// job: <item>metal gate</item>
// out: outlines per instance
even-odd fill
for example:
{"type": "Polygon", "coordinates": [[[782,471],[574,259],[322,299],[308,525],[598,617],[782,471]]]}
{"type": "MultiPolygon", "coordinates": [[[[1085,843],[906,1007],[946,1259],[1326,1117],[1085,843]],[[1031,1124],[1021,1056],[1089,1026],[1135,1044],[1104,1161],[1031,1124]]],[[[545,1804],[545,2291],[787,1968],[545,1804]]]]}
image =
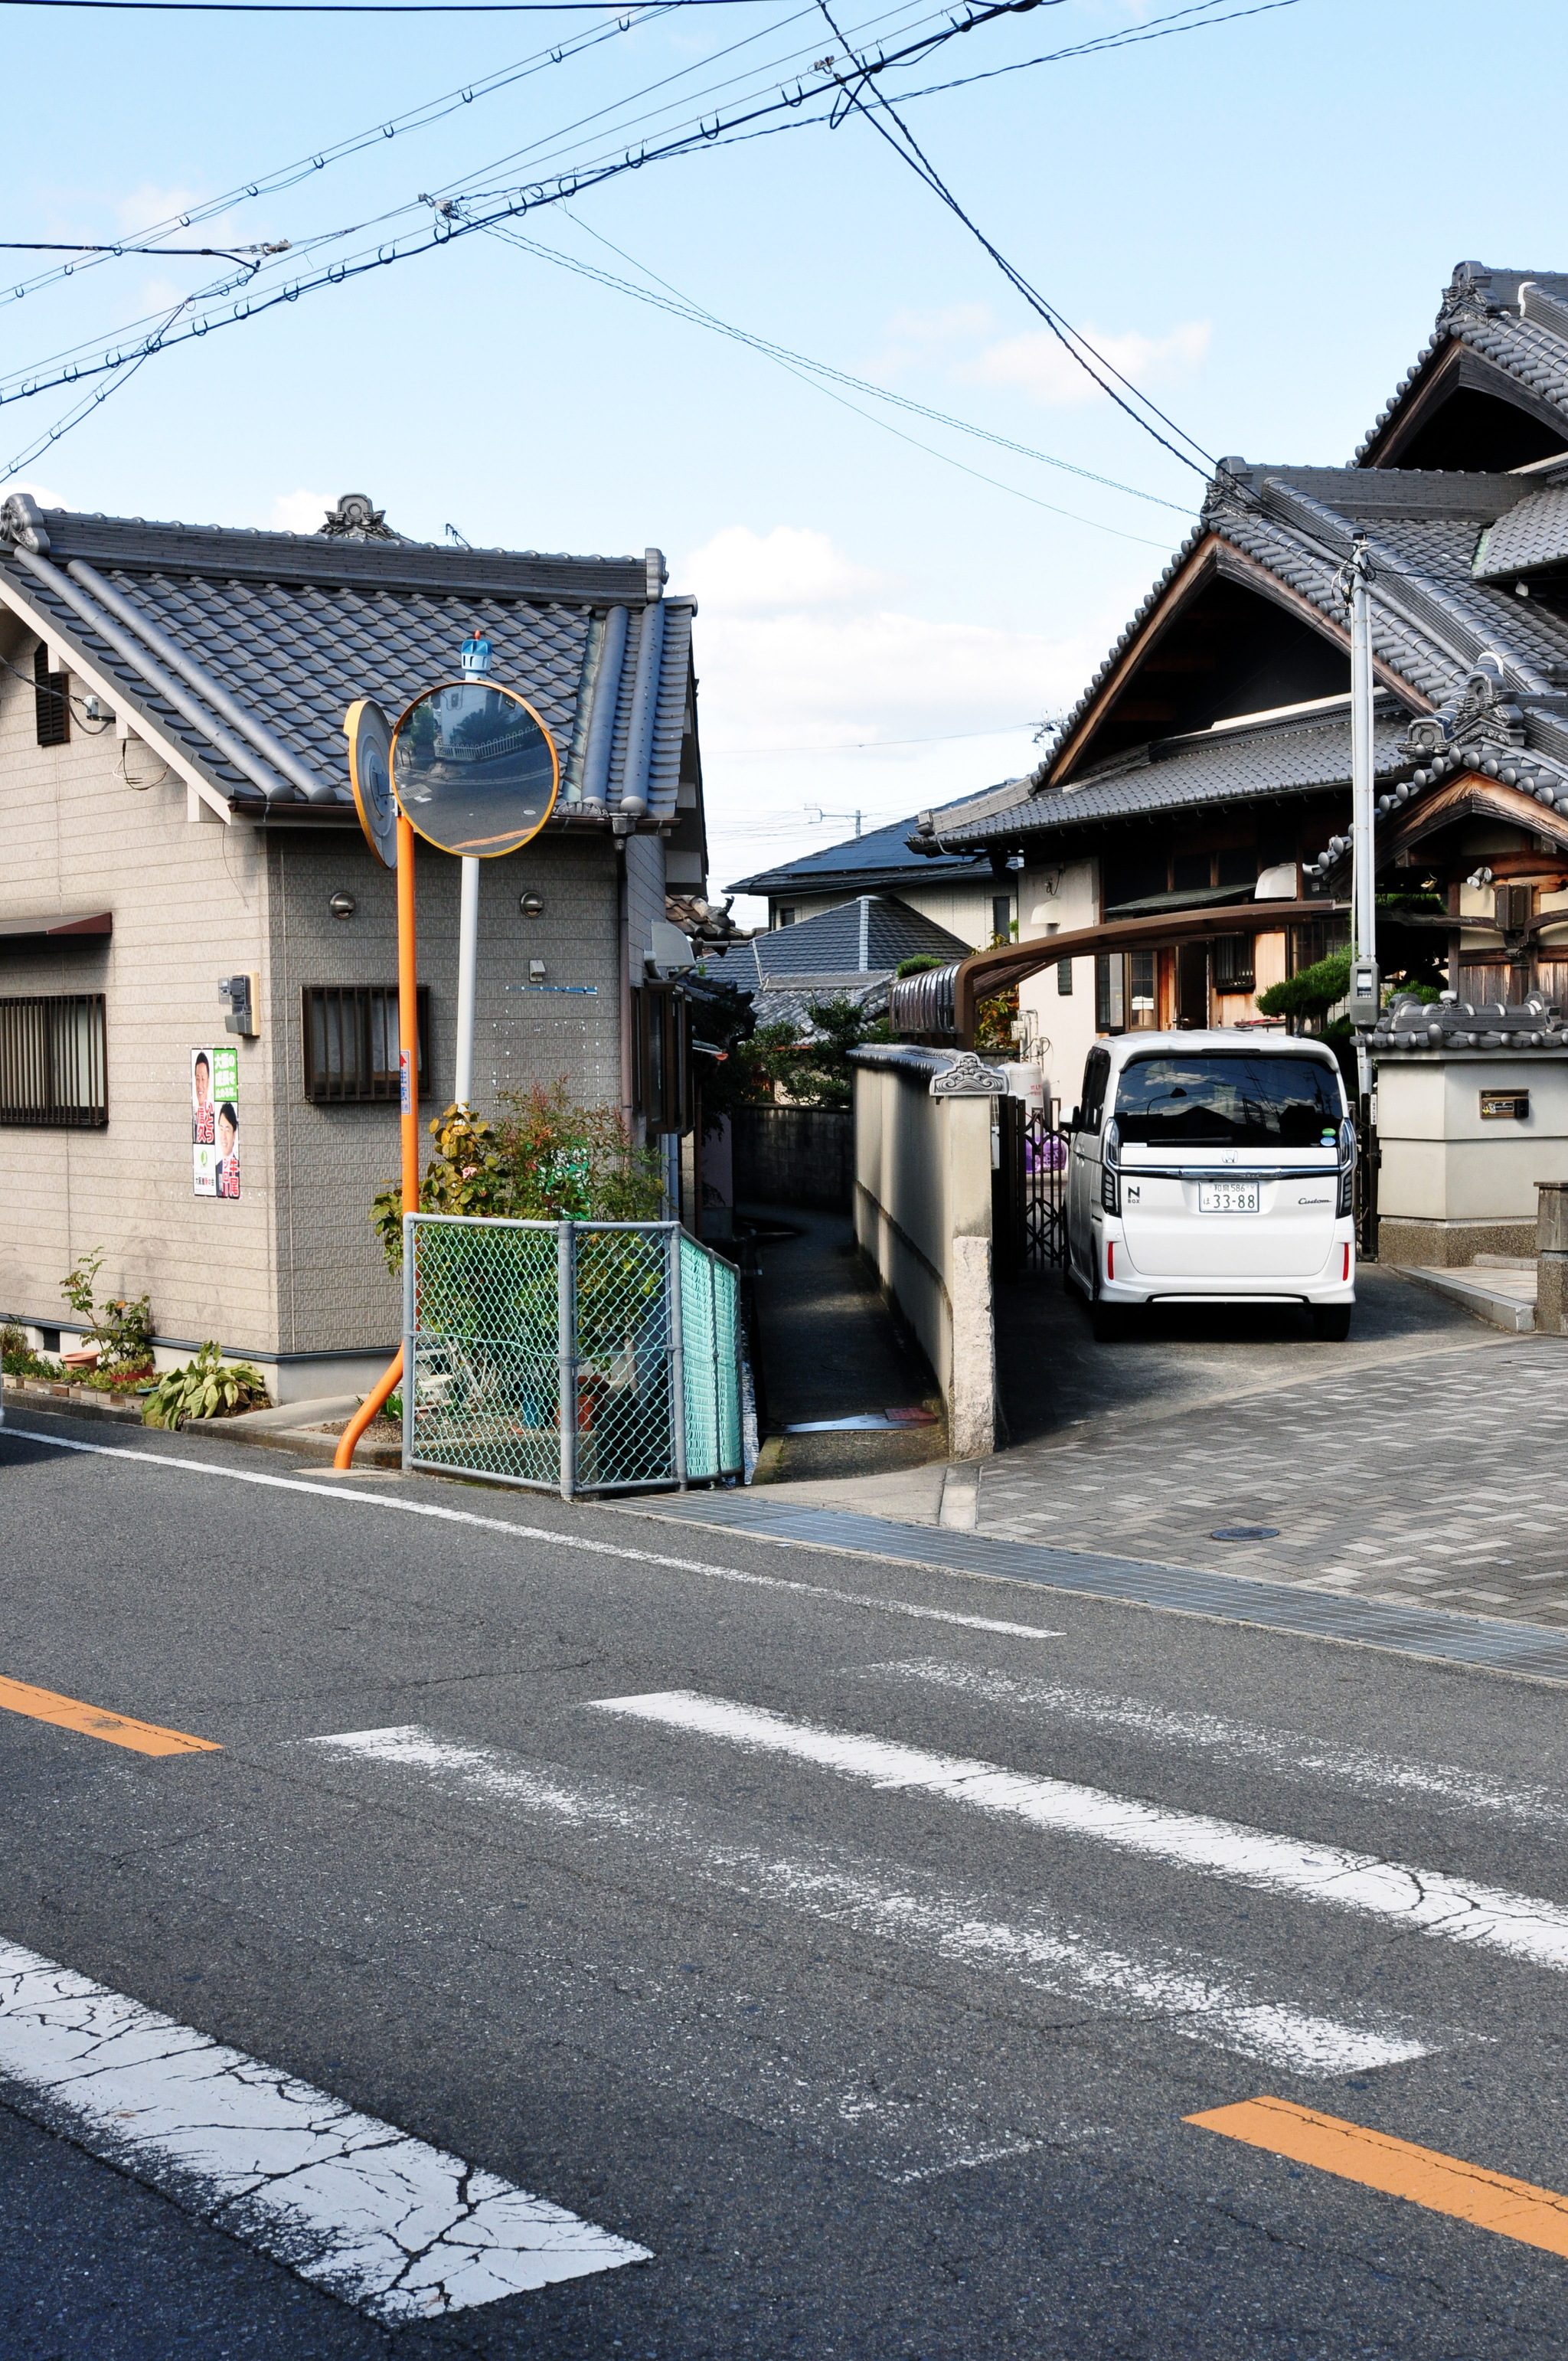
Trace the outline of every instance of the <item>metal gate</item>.
{"type": "Polygon", "coordinates": [[[1069,1140],[1060,1122],[1060,1101],[1052,1099],[1047,1110],[1034,1113],[1024,1100],[1010,1097],[997,1102],[998,1134],[993,1213],[993,1232],[998,1276],[1003,1278],[1062,1268],[1066,1259],[1066,1188],[1069,1140]]]}

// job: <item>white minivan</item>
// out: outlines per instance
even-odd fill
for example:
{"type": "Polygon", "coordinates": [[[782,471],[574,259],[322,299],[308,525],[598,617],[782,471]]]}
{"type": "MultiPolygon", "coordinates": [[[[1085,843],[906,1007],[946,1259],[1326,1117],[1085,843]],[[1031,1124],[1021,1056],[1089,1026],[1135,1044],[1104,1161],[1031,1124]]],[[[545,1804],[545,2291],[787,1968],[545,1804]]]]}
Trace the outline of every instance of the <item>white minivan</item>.
{"type": "Polygon", "coordinates": [[[1354,1301],[1355,1250],[1353,1203],[1355,1138],[1337,1060],[1328,1046],[1307,1038],[1218,1029],[1166,1033],[1141,1031],[1097,1041],[1086,1062],[1082,1100],[1071,1117],[1067,1182],[1068,1283],[1088,1298],[1097,1338],[1119,1333],[1124,1308],[1157,1302],[1296,1303],[1308,1307],[1319,1339],[1346,1337],[1354,1301]]]}

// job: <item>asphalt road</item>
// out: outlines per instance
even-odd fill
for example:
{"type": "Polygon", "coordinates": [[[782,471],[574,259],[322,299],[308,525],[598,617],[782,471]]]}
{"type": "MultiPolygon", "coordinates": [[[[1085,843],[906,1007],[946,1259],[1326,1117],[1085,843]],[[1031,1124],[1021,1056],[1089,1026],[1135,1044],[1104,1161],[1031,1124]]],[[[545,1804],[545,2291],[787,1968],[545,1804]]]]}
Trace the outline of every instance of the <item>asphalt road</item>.
{"type": "MultiPolygon", "coordinates": [[[[8,2051],[0,2107],[0,2355],[31,2356],[1420,2356],[1420,2361],[1568,2353],[1564,2256],[1186,2120],[1266,2095],[1387,2136],[1344,2151],[1401,2159],[1401,2141],[1549,2191],[1568,2190],[1563,2030],[1568,1962],[1568,1774],[1563,1690],[1269,1634],[466,1486],[319,1476],[215,1439],[151,1435],[69,1453],[17,1431],[101,1444],[104,1429],[15,1415],[0,1442],[1,1675],[217,1744],[157,1757],[20,1710],[0,1710],[0,1936],[644,2249],[651,2257],[393,2328],[270,2258],[242,2208],[215,2227],[200,2176],[154,2188],[114,2130],[77,2131],[8,2051]]],[[[1568,2198],[1531,2214],[1568,2253],[1568,2198]]],[[[1431,2170],[1420,2189],[1484,2192],[1495,2184],[1431,2170]]],[[[0,1972],[0,2050],[19,1988],[0,1972]]]]}

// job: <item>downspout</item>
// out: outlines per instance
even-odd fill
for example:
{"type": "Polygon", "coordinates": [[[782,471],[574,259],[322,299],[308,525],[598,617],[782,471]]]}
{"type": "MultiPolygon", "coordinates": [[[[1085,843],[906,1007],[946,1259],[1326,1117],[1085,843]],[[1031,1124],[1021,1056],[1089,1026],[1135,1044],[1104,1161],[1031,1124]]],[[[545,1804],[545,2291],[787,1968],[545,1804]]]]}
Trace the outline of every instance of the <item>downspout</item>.
{"type": "Polygon", "coordinates": [[[84,560],[68,561],[65,571],[107,609],[137,633],[155,654],[194,690],[270,764],[314,804],[339,800],[338,788],[301,760],[136,603],[104,579],[84,560]]]}
{"type": "Polygon", "coordinates": [[[859,928],[858,970],[862,974],[869,972],[869,925],[870,895],[861,895],[859,900],[859,928]]]}
{"type": "Polygon", "coordinates": [[[182,718],[186,719],[229,764],[258,787],[269,802],[295,802],[296,790],[199,707],[193,697],[88,598],[87,594],[60,570],[20,545],[13,545],[12,556],[50,589],[182,718]]]}

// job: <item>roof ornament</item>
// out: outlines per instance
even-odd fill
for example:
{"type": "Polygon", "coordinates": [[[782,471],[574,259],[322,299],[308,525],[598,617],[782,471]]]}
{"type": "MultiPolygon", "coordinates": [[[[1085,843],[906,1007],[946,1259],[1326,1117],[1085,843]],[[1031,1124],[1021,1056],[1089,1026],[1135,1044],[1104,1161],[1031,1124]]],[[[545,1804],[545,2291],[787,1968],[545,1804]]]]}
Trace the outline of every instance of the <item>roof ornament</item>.
{"type": "Polygon", "coordinates": [[[1472,261],[1462,261],[1457,264],[1441,300],[1437,324],[1440,329],[1464,319],[1485,319],[1488,313],[1487,291],[1491,276],[1482,264],[1472,261]]]}
{"type": "Polygon", "coordinates": [[[493,644],[477,623],[470,636],[463,640],[461,651],[463,678],[481,680],[489,675],[493,644]]]}
{"type": "Polygon", "coordinates": [[[49,537],[44,526],[41,512],[31,495],[23,490],[8,495],[0,508],[0,542],[24,549],[36,555],[45,555],[50,548],[49,537]]]}
{"type": "Polygon", "coordinates": [[[385,524],[384,511],[376,508],[369,496],[359,493],[349,493],[340,497],[335,508],[326,512],[324,522],[317,529],[320,536],[356,542],[376,541],[398,542],[404,538],[385,524]]]}

